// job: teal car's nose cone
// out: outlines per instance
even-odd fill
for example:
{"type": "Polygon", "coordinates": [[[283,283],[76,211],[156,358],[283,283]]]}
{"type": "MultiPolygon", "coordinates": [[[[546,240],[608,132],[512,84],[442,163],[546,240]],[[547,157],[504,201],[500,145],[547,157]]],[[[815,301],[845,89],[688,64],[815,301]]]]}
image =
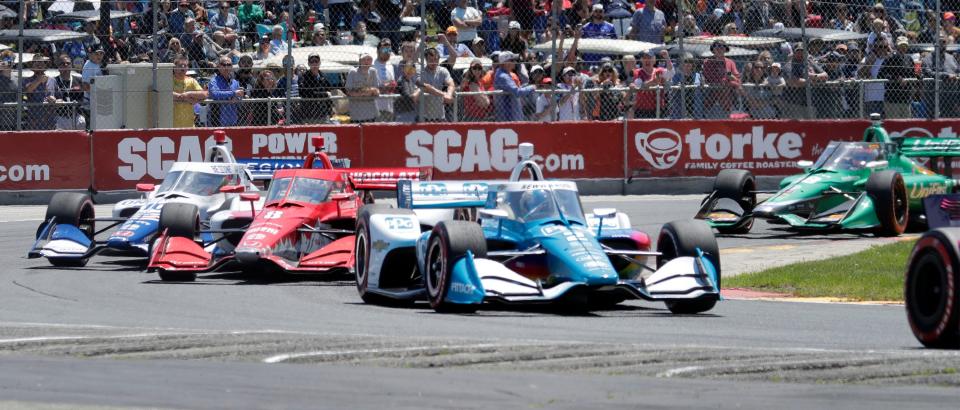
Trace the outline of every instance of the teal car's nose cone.
{"type": "Polygon", "coordinates": [[[618,275],[609,260],[606,254],[593,236],[583,227],[577,225],[571,226],[557,225],[545,225],[535,228],[540,232],[531,232],[546,252],[548,268],[552,275],[553,280],[557,282],[577,282],[592,286],[614,285],[618,283],[618,275]]]}

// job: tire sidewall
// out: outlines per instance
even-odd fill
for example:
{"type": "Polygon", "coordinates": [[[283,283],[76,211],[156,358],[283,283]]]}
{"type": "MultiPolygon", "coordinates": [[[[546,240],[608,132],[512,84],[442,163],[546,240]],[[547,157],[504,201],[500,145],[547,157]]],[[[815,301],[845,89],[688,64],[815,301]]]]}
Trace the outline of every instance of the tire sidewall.
{"type": "Polygon", "coordinates": [[[449,279],[450,261],[446,235],[444,229],[435,229],[431,236],[428,248],[426,270],[428,271],[424,277],[425,283],[427,289],[430,305],[435,309],[443,305],[444,300],[446,297],[449,279]],[[432,272],[433,268],[434,252],[439,252],[438,258],[441,265],[438,272],[432,272]],[[432,278],[433,274],[436,274],[437,283],[433,283],[432,278]]]}
{"type": "Polygon", "coordinates": [[[358,227],[356,231],[355,246],[355,264],[354,268],[355,272],[358,292],[363,298],[367,293],[369,278],[370,249],[368,225],[365,219],[358,220],[358,221],[358,227]],[[359,252],[362,248],[363,252],[359,252]]]}
{"type": "Polygon", "coordinates": [[[949,238],[941,238],[939,231],[923,236],[916,244],[910,256],[905,283],[905,291],[904,295],[908,319],[911,329],[920,342],[926,345],[935,345],[951,332],[957,332],[957,297],[957,264],[956,257],[949,248],[949,238]],[[920,263],[926,263],[931,256],[935,257],[940,269],[941,278],[938,285],[944,286],[942,299],[938,305],[937,313],[930,317],[935,318],[931,323],[924,323],[915,315],[918,292],[917,283],[919,279],[917,269],[920,263]]]}

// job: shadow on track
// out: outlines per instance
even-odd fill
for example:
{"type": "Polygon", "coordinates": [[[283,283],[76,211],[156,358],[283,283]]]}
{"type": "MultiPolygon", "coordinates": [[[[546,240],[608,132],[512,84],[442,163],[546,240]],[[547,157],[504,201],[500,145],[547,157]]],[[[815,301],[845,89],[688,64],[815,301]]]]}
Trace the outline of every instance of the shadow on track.
{"type": "Polygon", "coordinates": [[[353,275],[347,274],[281,274],[257,271],[259,272],[237,272],[213,273],[202,276],[198,276],[197,281],[187,282],[170,281],[166,282],[158,279],[144,281],[143,284],[181,285],[224,286],[248,285],[261,286],[273,285],[278,286],[314,286],[331,287],[354,286],[353,275]]]}

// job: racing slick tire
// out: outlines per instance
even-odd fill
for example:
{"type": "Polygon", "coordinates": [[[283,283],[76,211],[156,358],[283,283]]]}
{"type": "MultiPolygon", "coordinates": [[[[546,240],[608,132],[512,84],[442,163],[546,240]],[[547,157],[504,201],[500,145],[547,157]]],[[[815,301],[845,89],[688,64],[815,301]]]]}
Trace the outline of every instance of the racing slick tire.
{"type": "MultiPolygon", "coordinates": [[[[383,204],[369,204],[362,207],[358,213],[355,232],[355,254],[354,271],[358,293],[364,302],[370,304],[397,304],[398,302],[383,296],[368,292],[368,284],[371,243],[370,218],[375,214],[405,215],[409,216],[413,215],[413,211],[406,209],[395,209],[383,204]]],[[[410,269],[414,269],[415,261],[410,269]]],[[[386,272],[381,272],[382,278],[386,272]]],[[[406,271],[402,268],[397,271],[406,271]]]]}
{"type": "MultiPolygon", "coordinates": [[[[50,219],[55,217],[57,223],[73,225],[85,234],[90,240],[94,240],[95,226],[95,216],[93,202],[89,194],[69,192],[59,192],[54,194],[47,208],[44,221],[37,230],[37,237],[50,219]]],[[[55,267],[84,267],[90,258],[48,258],[49,262],[55,267]]]]}
{"type": "Polygon", "coordinates": [[[185,203],[169,203],[162,206],[159,222],[159,232],[167,231],[168,236],[175,236],[195,239],[199,231],[199,210],[196,205],[185,203]]]}
{"type": "MultiPolygon", "coordinates": [[[[696,256],[698,247],[715,267],[717,275],[716,287],[720,290],[721,274],[720,256],[717,242],[709,225],[699,220],[680,220],[667,223],[662,228],[657,241],[657,251],[661,253],[657,258],[657,268],[661,267],[668,261],[675,258],[685,256],[696,256]]],[[[713,308],[719,298],[719,295],[709,295],[695,299],[666,301],[667,308],[674,314],[694,314],[704,312],[713,308]]]]}
{"type": "Polygon", "coordinates": [[[899,172],[891,170],[885,170],[871,174],[866,183],[865,188],[867,193],[873,200],[875,209],[880,225],[874,233],[878,236],[898,236],[905,231],[909,218],[909,203],[905,186],[903,179],[899,172]]]}
{"type": "MultiPolygon", "coordinates": [[[[755,178],[750,171],[735,169],[724,169],[719,172],[715,180],[714,189],[718,198],[727,198],[736,201],[744,211],[746,213],[751,213],[757,201],[756,196],[756,182],[755,178]]],[[[755,219],[751,216],[742,219],[738,225],[730,227],[716,227],[717,231],[724,234],[744,234],[750,232],[755,219]]]]}
{"type": "Polygon", "coordinates": [[[478,309],[479,304],[453,304],[445,301],[450,285],[450,281],[454,264],[469,251],[477,258],[484,258],[487,253],[487,245],[481,226],[475,222],[461,221],[443,221],[434,226],[428,243],[425,266],[424,279],[427,290],[429,303],[434,310],[441,313],[473,313],[478,309]]]}
{"type": "Polygon", "coordinates": [[[925,346],[931,348],[960,348],[960,280],[960,256],[956,245],[960,235],[960,229],[952,228],[942,228],[927,232],[916,242],[908,261],[904,289],[904,298],[909,324],[916,338],[925,346]]]}

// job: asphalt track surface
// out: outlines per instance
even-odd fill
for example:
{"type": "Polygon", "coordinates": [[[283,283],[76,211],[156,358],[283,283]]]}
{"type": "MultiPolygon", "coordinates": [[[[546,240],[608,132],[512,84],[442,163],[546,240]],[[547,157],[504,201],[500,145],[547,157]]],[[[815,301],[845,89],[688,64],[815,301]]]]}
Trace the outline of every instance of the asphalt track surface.
{"type": "MultiPolygon", "coordinates": [[[[423,303],[408,309],[362,305],[349,278],[298,277],[294,280],[248,277],[229,272],[204,275],[195,283],[160,283],[155,275],[142,273],[139,259],[96,257],[86,269],[51,268],[43,261],[23,258],[44,208],[0,207],[0,398],[0,408],[92,408],[113,407],[205,408],[764,408],[952,408],[960,396],[960,352],[921,349],[909,330],[902,306],[826,304],[726,299],[707,315],[673,316],[658,303],[628,302],[615,309],[576,315],[546,308],[490,308],[473,315],[439,315],[423,303]]],[[[726,275],[794,261],[856,251],[886,240],[857,235],[793,235],[760,223],[748,237],[720,237],[721,257],[726,275]]],[[[630,214],[634,227],[655,235],[662,222],[690,217],[699,205],[699,196],[657,197],[585,197],[585,208],[614,207],[630,214]]]]}

